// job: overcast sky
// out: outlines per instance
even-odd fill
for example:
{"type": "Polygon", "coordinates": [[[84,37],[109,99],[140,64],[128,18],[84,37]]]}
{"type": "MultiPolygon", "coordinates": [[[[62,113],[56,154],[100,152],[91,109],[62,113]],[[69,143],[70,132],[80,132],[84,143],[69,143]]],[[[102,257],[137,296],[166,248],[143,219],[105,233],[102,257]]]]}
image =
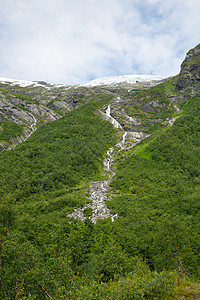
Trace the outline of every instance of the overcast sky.
{"type": "Polygon", "coordinates": [[[194,0],[59,0],[0,0],[0,76],[5,77],[29,80],[42,80],[54,83],[75,84],[84,83],[92,79],[100,77],[128,74],[151,74],[165,76],[177,74],[180,69],[180,65],[187,51],[200,43],[200,0],[194,0]]]}

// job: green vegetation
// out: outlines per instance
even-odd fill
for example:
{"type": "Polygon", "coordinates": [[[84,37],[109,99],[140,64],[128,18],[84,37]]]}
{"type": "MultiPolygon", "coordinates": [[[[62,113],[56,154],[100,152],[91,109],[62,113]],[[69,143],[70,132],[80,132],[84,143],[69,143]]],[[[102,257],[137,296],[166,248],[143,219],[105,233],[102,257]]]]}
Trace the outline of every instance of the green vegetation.
{"type": "Polygon", "coordinates": [[[173,76],[175,77],[172,77],[168,80],[163,83],[160,84],[150,88],[150,94],[155,96],[156,94],[156,99],[163,100],[164,103],[166,101],[165,97],[171,95],[173,95],[178,92],[175,89],[176,84],[178,79],[178,76],[173,76]]]}
{"type": "Polygon", "coordinates": [[[76,186],[82,181],[87,182],[90,180],[98,179],[101,171],[102,163],[100,159],[109,147],[115,143],[116,139],[112,134],[113,132],[112,126],[106,121],[101,121],[98,116],[95,116],[94,111],[101,105],[101,102],[97,103],[90,103],[70,113],[65,117],[47,125],[39,128],[34,135],[30,137],[29,141],[18,146],[16,150],[6,153],[0,157],[1,164],[0,167],[1,173],[0,178],[1,184],[0,194],[8,193],[12,193],[18,200],[26,198],[37,193],[76,186]]]}
{"type": "Polygon", "coordinates": [[[118,172],[112,182],[112,186],[116,195],[108,204],[113,210],[113,212],[118,212],[122,218],[115,223],[116,231],[116,236],[122,248],[124,248],[133,255],[141,255],[147,259],[152,268],[161,271],[163,268],[172,270],[177,266],[176,247],[177,247],[182,269],[188,274],[192,274],[198,278],[200,274],[199,263],[199,239],[198,234],[200,229],[199,222],[199,174],[199,143],[200,139],[199,130],[200,119],[199,115],[200,105],[200,95],[196,95],[185,107],[181,117],[177,119],[174,125],[155,137],[148,140],[127,153],[127,155],[124,159],[118,160],[117,168],[118,172]]]}
{"type": "MultiPolygon", "coordinates": [[[[0,154],[0,299],[101,299],[178,299],[183,295],[197,295],[198,291],[192,288],[192,280],[196,281],[200,274],[200,251],[199,226],[200,162],[200,94],[182,104],[182,112],[171,128],[157,123],[151,123],[147,129],[152,135],[132,149],[121,151],[116,157],[116,175],[113,179],[111,197],[107,204],[113,214],[118,213],[119,217],[113,223],[111,219],[100,220],[94,225],[88,218],[83,222],[67,217],[73,210],[90,202],[88,198],[88,185],[90,181],[102,180],[102,158],[110,147],[116,144],[118,133],[111,124],[100,119],[97,112],[109,99],[99,94],[93,96],[93,101],[84,104],[57,121],[42,126],[24,143],[12,150],[0,154]]],[[[143,91],[138,92],[138,103],[126,107],[134,116],[141,113],[148,122],[160,113],[164,115],[165,109],[151,112],[141,109],[150,94],[153,99],[168,105],[168,99],[162,100],[173,91],[176,79],[176,78],[147,92],[143,91]],[[139,102],[143,94],[146,98],[139,102]]],[[[85,208],[84,215],[88,217],[92,214],[91,208],[85,208]]],[[[166,113],[172,116],[174,111],[172,106],[166,113]]]]}
{"type": "Polygon", "coordinates": [[[84,217],[88,217],[92,215],[92,208],[88,207],[86,209],[85,207],[83,214],[84,212],[84,217]]]}
{"type": "Polygon", "coordinates": [[[11,143],[11,138],[13,138],[21,135],[24,127],[8,120],[2,120],[4,121],[0,121],[0,141],[5,141],[9,143],[11,143]]]}
{"type": "Polygon", "coordinates": [[[195,48],[190,50],[188,53],[189,56],[190,54],[190,59],[186,60],[185,59],[181,66],[181,73],[184,73],[186,69],[193,65],[197,69],[199,70],[200,59],[199,52],[200,48],[200,44],[198,44],[195,48]],[[197,53],[193,53],[193,51],[195,52],[197,53]]]}
{"type": "Polygon", "coordinates": [[[125,125],[126,128],[135,131],[143,131],[147,133],[152,133],[156,131],[161,127],[163,127],[163,122],[167,120],[167,118],[172,118],[175,113],[175,109],[173,104],[170,98],[178,94],[178,92],[175,88],[178,77],[179,76],[175,76],[162,83],[152,87],[148,89],[140,89],[133,90],[124,96],[127,100],[124,105],[123,102],[120,106],[128,116],[136,119],[136,126],[127,124],[127,121],[123,114],[120,115],[121,122],[125,125]]]}
{"type": "Polygon", "coordinates": [[[5,98],[9,100],[11,98],[16,98],[29,102],[33,103],[38,105],[39,103],[39,101],[38,101],[32,97],[28,96],[27,93],[26,88],[21,88],[23,87],[16,86],[16,89],[12,89],[9,84],[2,84],[4,85],[0,85],[1,92],[5,97],[5,98]]]}
{"type": "Polygon", "coordinates": [[[39,103],[40,102],[28,96],[27,95],[20,92],[18,92],[14,94],[15,97],[20,99],[23,100],[34,103],[34,104],[38,105],[39,103]]]}

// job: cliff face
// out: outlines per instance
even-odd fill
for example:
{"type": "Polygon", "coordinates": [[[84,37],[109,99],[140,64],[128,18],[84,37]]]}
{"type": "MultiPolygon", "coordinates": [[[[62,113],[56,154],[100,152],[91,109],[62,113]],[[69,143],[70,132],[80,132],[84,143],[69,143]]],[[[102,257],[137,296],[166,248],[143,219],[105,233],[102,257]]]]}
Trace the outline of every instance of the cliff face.
{"type": "Polygon", "coordinates": [[[198,92],[200,91],[200,44],[198,44],[195,48],[191,49],[187,54],[186,57],[181,66],[181,69],[176,86],[176,89],[180,91],[188,93],[192,95],[194,95],[198,92]]]}

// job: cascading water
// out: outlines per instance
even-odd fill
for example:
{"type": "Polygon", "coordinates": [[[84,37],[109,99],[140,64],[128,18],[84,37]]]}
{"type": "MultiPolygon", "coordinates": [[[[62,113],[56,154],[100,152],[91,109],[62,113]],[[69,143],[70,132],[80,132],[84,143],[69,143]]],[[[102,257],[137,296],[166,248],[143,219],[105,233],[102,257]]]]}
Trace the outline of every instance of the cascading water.
{"type": "MultiPolygon", "coordinates": [[[[118,143],[117,146],[120,146],[122,150],[123,148],[124,150],[124,145],[126,141],[127,133],[123,128],[119,122],[111,115],[111,108],[109,104],[108,107],[105,114],[106,114],[106,115],[108,119],[113,125],[115,128],[119,128],[124,131],[124,132],[121,142],[118,143]]],[[[109,153],[107,151],[107,153],[109,157],[109,153]]]]}
{"type": "Polygon", "coordinates": [[[35,127],[37,122],[37,120],[34,116],[34,115],[29,112],[28,114],[32,117],[33,121],[33,122],[29,128],[27,129],[29,130],[24,131],[24,132],[21,137],[10,146],[5,150],[9,150],[13,149],[19,144],[26,141],[32,134],[36,129],[35,127]]]}
{"type": "Polygon", "coordinates": [[[33,120],[33,123],[31,125],[31,131],[27,138],[25,139],[28,139],[32,133],[36,130],[35,127],[35,126],[37,122],[36,118],[34,116],[34,114],[33,116],[30,112],[29,114],[32,116],[33,120]]]}
{"type": "Polygon", "coordinates": [[[122,139],[122,144],[124,144],[126,140],[127,132],[125,132],[122,139]]]}
{"type": "Polygon", "coordinates": [[[110,148],[107,152],[107,157],[103,161],[104,169],[109,175],[109,179],[104,181],[92,182],[89,185],[89,190],[90,198],[93,202],[90,204],[86,204],[83,208],[79,208],[75,209],[72,213],[67,216],[84,221],[86,218],[84,215],[84,209],[88,207],[92,208],[92,213],[90,217],[89,217],[94,224],[99,219],[105,219],[110,217],[113,223],[117,218],[119,214],[112,215],[106,205],[105,200],[108,200],[107,195],[110,190],[110,184],[112,179],[115,175],[115,171],[112,167],[111,169],[112,161],[115,151],[120,151],[124,149],[129,149],[135,146],[140,141],[150,135],[140,132],[134,132],[136,133],[131,132],[132,136],[134,136],[134,141],[131,146],[125,148],[126,141],[128,132],[125,131],[121,125],[111,114],[111,108],[109,104],[104,114],[103,112],[104,119],[110,122],[117,128],[119,128],[124,131],[124,133],[121,141],[116,144],[115,146],[110,148]]]}
{"type": "Polygon", "coordinates": [[[110,106],[109,104],[108,107],[106,111],[106,116],[111,120],[108,120],[112,123],[114,127],[119,128],[123,130],[123,129],[120,123],[113,117],[112,118],[110,106]]]}
{"type": "MultiPolygon", "coordinates": [[[[115,172],[111,168],[112,159],[114,155],[114,147],[111,147],[107,152],[107,157],[103,160],[104,170],[109,173],[109,180],[100,181],[96,182],[89,183],[89,190],[90,198],[93,202],[91,204],[87,204],[82,208],[78,208],[74,210],[75,211],[67,216],[84,221],[87,217],[84,217],[84,209],[88,207],[92,208],[92,214],[89,218],[91,219],[93,223],[96,223],[97,219],[103,219],[111,217],[113,223],[117,218],[119,214],[112,215],[106,205],[105,201],[107,198],[106,194],[110,191],[110,183],[112,179],[115,175],[115,172]]],[[[114,127],[122,129],[124,133],[121,141],[114,146],[120,146],[124,150],[124,145],[126,141],[127,134],[124,130],[121,125],[111,114],[111,109],[109,104],[105,114],[108,120],[112,123],[114,127]]]]}

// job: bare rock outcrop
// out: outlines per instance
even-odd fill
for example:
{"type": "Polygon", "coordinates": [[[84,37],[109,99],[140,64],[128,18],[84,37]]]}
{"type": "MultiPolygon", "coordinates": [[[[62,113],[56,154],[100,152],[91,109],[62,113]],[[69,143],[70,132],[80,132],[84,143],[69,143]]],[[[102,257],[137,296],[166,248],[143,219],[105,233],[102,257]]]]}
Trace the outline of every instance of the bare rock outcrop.
{"type": "Polygon", "coordinates": [[[176,89],[186,94],[186,96],[190,95],[190,96],[194,95],[198,92],[200,91],[200,44],[188,52],[185,59],[181,65],[181,69],[176,86],[176,89]]]}

